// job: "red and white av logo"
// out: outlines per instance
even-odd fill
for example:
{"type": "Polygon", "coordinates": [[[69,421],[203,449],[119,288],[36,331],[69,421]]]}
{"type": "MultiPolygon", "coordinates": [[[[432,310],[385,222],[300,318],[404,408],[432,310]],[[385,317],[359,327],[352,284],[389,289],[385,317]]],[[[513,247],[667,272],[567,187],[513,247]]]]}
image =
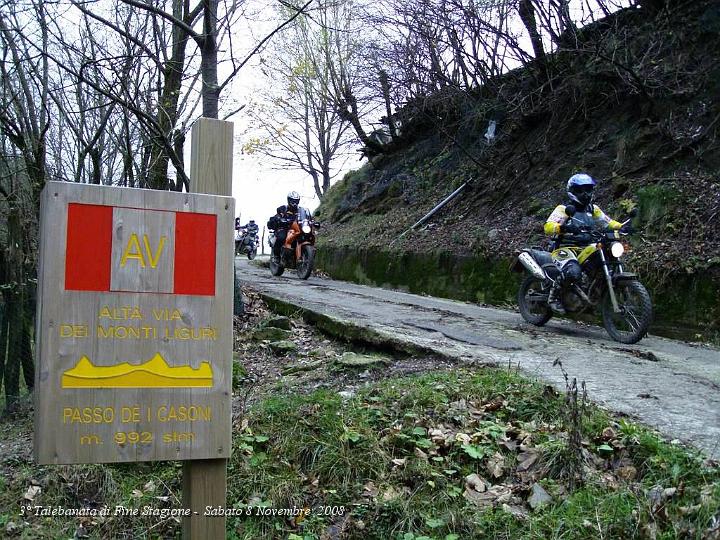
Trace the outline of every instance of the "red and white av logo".
{"type": "Polygon", "coordinates": [[[121,292],[137,292],[215,296],[217,216],[213,214],[168,211],[73,203],[69,203],[66,245],[65,290],[121,292]]]}

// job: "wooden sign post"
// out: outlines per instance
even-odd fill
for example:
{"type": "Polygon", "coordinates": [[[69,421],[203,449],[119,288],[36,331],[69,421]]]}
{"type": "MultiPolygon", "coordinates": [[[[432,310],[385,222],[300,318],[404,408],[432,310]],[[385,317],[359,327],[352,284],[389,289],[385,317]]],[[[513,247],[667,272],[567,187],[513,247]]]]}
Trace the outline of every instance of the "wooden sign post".
{"type": "MultiPolygon", "coordinates": [[[[35,387],[35,459],[43,464],[186,460],[216,469],[221,462],[224,467],[231,450],[233,231],[234,202],[231,197],[96,186],[50,181],[42,193],[37,322],[37,364],[35,387]]],[[[193,179],[202,186],[202,175],[231,177],[232,153],[229,158],[218,155],[205,156],[193,179]],[[213,160],[223,163],[213,168],[213,160]]],[[[213,146],[221,155],[232,142],[231,124],[229,142],[213,146]]],[[[211,488],[222,492],[221,506],[225,506],[225,483],[211,488]]],[[[211,538],[207,528],[194,538],[211,538]]],[[[224,519],[221,533],[213,537],[224,538],[224,519]]]]}
{"type": "MultiPolygon", "coordinates": [[[[218,458],[199,461],[186,461],[183,465],[183,506],[194,511],[191,515],[183,518],[183,539],[224,539],[226,535],[226,519],[224,515],[211,517],[204,515],[204,510],[207,506],[224,508],[226,504],[227,480],[227,456],[215,456],[218,458]]],[[[191,167],[190,178],[192,191],[220,195],[232,195],[232,165],[233,123],[201,117],[193,126],[191,137],[191,167]]],[[[231,254],[234,270],[234,219],[232,240],[222,249],[231,254]]],[[[228,360],[232,368],[232,345],[228,353],[228,360]]],[[[232,287],[227,293],[231,301],[233,297],[232,287]]],[[[228,400],[231,396],[231,388],[228,388],[228,400]]],[[[234,271],[230,277],[234,283],[234,271]]],[[[235,216],[233,207],[231,216],[235,216]]]]}

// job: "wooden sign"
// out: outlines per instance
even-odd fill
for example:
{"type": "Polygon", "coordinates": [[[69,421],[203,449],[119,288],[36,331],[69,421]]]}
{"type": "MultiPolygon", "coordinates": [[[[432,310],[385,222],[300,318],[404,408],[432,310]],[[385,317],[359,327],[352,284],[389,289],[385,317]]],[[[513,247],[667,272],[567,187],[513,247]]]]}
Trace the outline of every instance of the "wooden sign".
{"type": "Polygon", "coordinates": [[[81,463],[228,458],[231,446],[232,301],[234,200],[228,197],[51,182],[43,190],[41,204],[40,265],[38,289],[37,358],[35,390],[35,458],[40,463],[81,463]]]}

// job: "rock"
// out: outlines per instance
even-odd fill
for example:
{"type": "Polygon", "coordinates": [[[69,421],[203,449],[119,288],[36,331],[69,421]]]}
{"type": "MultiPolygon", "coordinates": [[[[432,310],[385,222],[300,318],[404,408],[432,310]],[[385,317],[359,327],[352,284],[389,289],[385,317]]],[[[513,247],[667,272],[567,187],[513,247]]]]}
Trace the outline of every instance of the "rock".
{"type": "Polygon", "coordinates": [[[273,342],[269,344],[271,350],[276,354],[286,354],[297,350],[297,345],[291,341],[285,340],[273,342]]]}
{"type": "Polygon", "coordinates": [[[528,503],[533,510],[537,509],[543,505],[551,502],[552,498],[544,489],[540,484],[535,483],[532,487],[532,493],[528,499],[528,503]]]}
{"type": "Polygon", "coordinates": [[[282,374],[287,375],[300,372],[304,372],[313,370],[319,367],[324,363],[322,359],[318,359],[304,364],[299,364],[291,366],[288,366],[282,369],[282,374]]]}
{"type": "Polygon", "coordinates": [[[342,398],[346,400],[351,398],[354,396],[355,392],[352,390],[345,390],[343,391],[339,391],[338,393],[342,398]]]}
{"type": "Polygon", "coordinates": [[[252,333],[252,338],[255,340],[261,341],[265,340],[270,341],[275,341],[275,342],[287,340],[291,337],[291,332],[278,328],[266,327],[256,329],[252,333]]]}
{"type": "Polygon", "coordinates": [[[361,354],[353,352],[345,352],[341,357],[336,360],[338,364],[349,367],[363,367],[374,366],[380,364],[390,364],[391,362],[389,358],[378,355],[373,355],[361,354]]]}
{"type": "Polygon", "coordinates": [[[291,322],[290,318],[283,316],[277,316],[272,318],[267,321],[266,326],[269,327],[278,328],[286,330],[291,330],[291,322]]]}
{"type": "Polygon", "coordinates": [[[660,485],[654,485],[647,493],[647,498],[649,501],[653,510],[659,507],[664,501],[664,488],[660,485]]]}
{"type": "Polygon", "coordinates": [[[497,240],[501,233],[502,232],[498,229],[493,228],[495,229],[490,229],[487,234],[488,241],[489,240],[497,240]]]}

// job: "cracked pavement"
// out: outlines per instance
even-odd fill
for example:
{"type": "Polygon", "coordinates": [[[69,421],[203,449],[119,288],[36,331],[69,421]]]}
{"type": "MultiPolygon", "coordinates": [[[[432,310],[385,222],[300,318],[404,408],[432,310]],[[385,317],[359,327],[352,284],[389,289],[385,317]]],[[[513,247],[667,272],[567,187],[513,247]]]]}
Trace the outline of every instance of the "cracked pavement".
{"type": "Polygon", "coordinates": [[[503,309],[314,277],[302,282],[290,269],[282,277],[273,277],[267,269],[237,258],[238,277],[242,284],[268,296],[340,322],[369,330],[390,340],[433,351],[466,364],[486,363],[517,367],[527,375],[551,384],[564,392],[565,381],[560,368],[552,364],[559,358],[568,375],[586,383],[589,398],[609,410],[624,414],[656,429],[669,439],[678,439],[702,450],[710,457],[720,459],[720,348],[649,336],[636,345],[625,345],[613,341],[602,328],[566,320],[551,320],[545,327],[539,328],[525,323],[517,311],[503,309]]]}

